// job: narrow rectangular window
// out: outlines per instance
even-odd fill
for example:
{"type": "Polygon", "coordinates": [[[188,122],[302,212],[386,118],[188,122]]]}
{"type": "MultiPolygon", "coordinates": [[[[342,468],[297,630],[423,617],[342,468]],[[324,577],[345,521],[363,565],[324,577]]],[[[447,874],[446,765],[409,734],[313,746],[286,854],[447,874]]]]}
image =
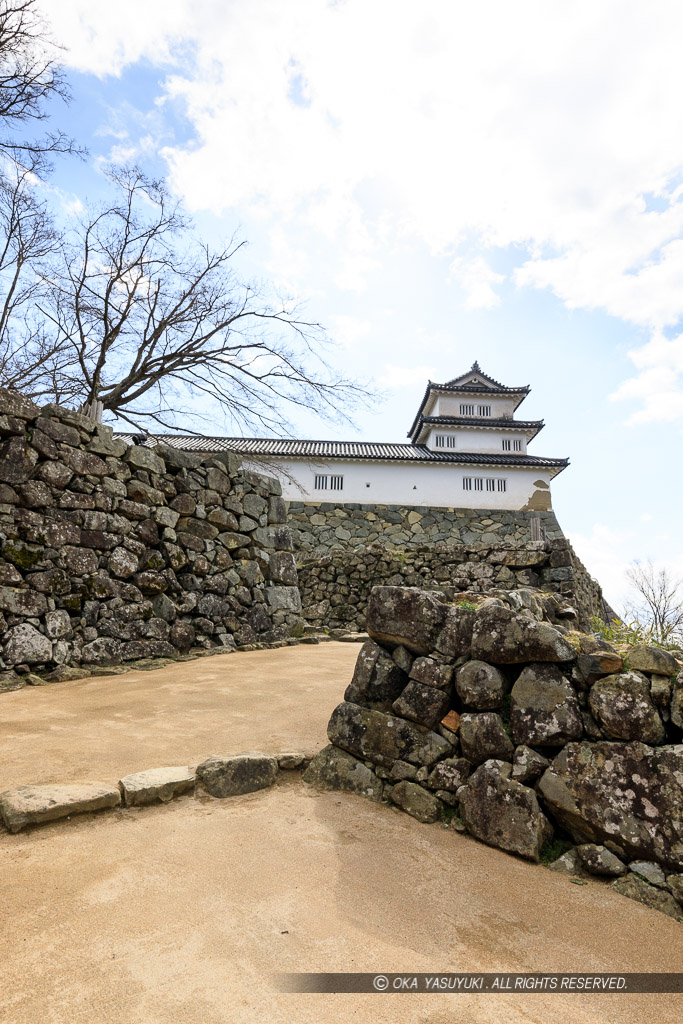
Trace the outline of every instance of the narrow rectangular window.
{"type": "Polygon", "coordinates": [[[494,491],[495,489],[495,482],[493,478],[487,478],[486,481],[486,490],[489,491],[494,491]]]}
{"type": "Polygon", "coordinates": [[[505,492],[506,490],[506,480],[504,479],[500,479],[500,477],[497,481],[497,490],[500,492],[505,492]]]}
{"type": "Polygon", "coordinates": [[[446,435],[446,443],[447,447],[452,448],[452,449],[456,447],[456,439],[455,435],[446,435]]]}
{"type": "Polygon", "coordinates": [[[475,408],[473,404],[460,404],[460,414],[463,416],[474,416],[474,409],[475,408]]]}
{"type": "Polygon", "coordinates": [[[513,447],[515,451],[521,451],[522,449],[522,441],[520,440],[514,440],[513,443],[513,447]]]}
{"type": "Polygon", "coordinates": [[[463,479],[463,489],[466,490],[472,490],[472,478],[466,477],[464,478],[463,479]]]}
{"type": "Polygon", "coordinates": [[[444,435],[437,435],[439,434],[435,435],[435,446],[438,447],[443,447],[444,445],[444,435]]]}
{"type": "Polygon", "coordinates": [[[330,478],[330,489],[335,490],[343,490],[343,476],[339,475],[332,475],[330,478]]]}
{"type": "Polygon", "coordinates": [[[482,491],[483,489],[483,478],[474,478],[474,489],[478,491],[482,491]]]}
{"type": "Polygon", "coordinates": [[[315,483],[314,485],[315,489],[324,490],[328,489],[328,479],[327,475],[315,475],[315,483]]]}
{"type": "Polygon", "coordinates": [[[491,417],[491,405],[478,405],[478,416],[491,417]]]}
{"type": "Polygon", "coordinates": [[[511,449],[511,441],[508,439],[503,439],[502,443],[502,447],[504,451],[510,451],[511,449]]]}

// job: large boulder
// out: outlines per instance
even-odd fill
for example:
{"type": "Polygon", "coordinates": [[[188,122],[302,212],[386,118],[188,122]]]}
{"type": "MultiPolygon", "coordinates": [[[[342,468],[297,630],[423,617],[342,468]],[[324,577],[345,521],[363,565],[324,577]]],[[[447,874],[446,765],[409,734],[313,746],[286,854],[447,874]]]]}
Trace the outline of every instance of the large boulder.
{"type": "Polygon", "coordinates": [[[683,870],[683,745],[652,748],[641,742],[569,743],[558,755],[539,781],[537,788],[547,808],[577,843],[617,843],[630,859],[654,859],[674,871],[683,870]]]}
{"type": "Polygon", "coordinates": [[[407,683],[407,676],[396,664],[389,654],[373,641],[367,641],[361,648],[358,655],[352,679],[345,692],[345,700],[357,704],[380,704],[387,705],[381,710],[388,710],[391,704],[400,694],[407,683]]]}
{"type": "Polygon", "coordinates": [[[514,745],[505,730],[503,722],[500,716],[492,712],[486,712],[477,714],[461,714],[459,731],[462,755],[474,765],[479,765],[491,759],[496,759],[507,762],[512,762],[514,751],[514,745]]]}
{"type": "Polygon", "coordinates": [[[576,659],[577,651],[556,629],[546,622],[539,622],[527,613],[516,613],[504,606],[486,601],[475,615],[471,652],[474,659],[497,664],[517,664],[527,662],[568,662],[576,659]]]}
{"type": "Polygon", "coordinates": [[[434,649],[444,656],[452,660],[465,656],[469,656],[471,649],[472,635],[475,618],[475,610],[470,608],[462,608],[458,606],[447,607],[447,610],[442,629],[435,642],[434,649]]]}
{"type": "Polygon", "coordinates": [[[436,640],[443,626],[447,607],[426,591],[414,587],[376,586],[371,591],[367,608],[367,632],[372,639],[392,647],[400,645],[418,654],[427,654],[435,649],[436,640]]]}
{"type": "Polygon", "coordinates": [[[656,708],[652,702],[649,682],[645,676],[638,672],[630,672],[604,677],[593,684],[589,696],[589,703],[592,714],[606,732],[616,739],[635,740],[654,745],[664,742],[665,736],[665,728],[656,708]]]}
{"type": "Polygon", "coordinates": [[[319,789],[353,792],[375,801],[382,800],[383,783],[364,763],[336,746],[329,744],[315,756],[302,776],[304,782],[319,789]]]}
{"type": "Polygon", "coordinates": [[[430,728],[435,727],[450,707],[450,695],[433,686],[411,679],[396,701],[392,705],[393,711],[398,715],[430,728]]]}
{"type": "Polygon", "coordinates": [[[469,832],[478,839],[488,844],[532,860],[539,863],[542,845],[551,839],[553,834],[552,826],[541,810],[536,796],[533,790],[506,777],[497,764],[492,761],[481,766],[475,771],[459,794],[459,811],[469,832]]]}
{"type": "Polygon", "coordinates": [[[656,674],[671,677],[676,676],[680,668],[678,663],[672,654],[658,647],[643,645],[631,647],[628,654],[628,665],[631,670],[656,674]]]}
{"type": "Polygon", "coordinates": [[[496,667],[478,660],[472,660],[459,667],[456,678],[456,690],[464,705],[477,710],[491,710],[501,707],[506,691],[506,685],[503,675],[496,667]]]}
{"type": "Polygon", "coordinates": [[[528,666],[522,671],[511,691],[510,722],[512,736],[516,744],[548,746],[560,746],[568,741],[580,739],[584,731],[576,693],[567,679],[554,664],[536,663],[528,666]]]}
{"type": "Polygon", "coordinates": [[[417,765],[429,766],[452,753],[453,747],[444,737],[412,722],[374,710],[369,710],[348,702],[343,702],[333,711],[328,727],[328,737],[331,742],[357,757],[390,768],[395,760],[403,760],[417,765]]]}
{"type": "Polygon", "coordinates": [[[411,816],[424,823],[433,823],[441,817],[445,806],[439,799],[417,784],[409,781],[401,781],[392,788],[389,794],[390,800],[411,816]]]}
{"type": "Polygon", "coordinates": [[[10,628],[5,634],[4,658],[7,665],[38,664],[50,661],[52,657],[52,642],[29,623],[21,623],[10,628]]]}

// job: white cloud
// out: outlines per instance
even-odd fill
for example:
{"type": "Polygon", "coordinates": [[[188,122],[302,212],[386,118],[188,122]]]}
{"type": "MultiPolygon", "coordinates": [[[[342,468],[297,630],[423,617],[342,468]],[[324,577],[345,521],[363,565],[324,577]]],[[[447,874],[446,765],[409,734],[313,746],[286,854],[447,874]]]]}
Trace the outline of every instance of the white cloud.
{"type": "Polygon", "coordinates": [[[598,580],[607,600],[618,614],[622,614],[624,603],[628,596],[628,582],[625,575],[626,570],[633,560],[634,532],[625,530],[615,530],[601,523],[595,523],[589,534],[570,533],[569,538],[578,556],[594,578],[598,580]]]}
{"type": "Polygon", "coordinates": [[[640,408],[630,416],[629,422],[633,424],[660,421],[672,421],[683,418],[683,334],[670,339],[657,332],[647,344],[628,354],[638,370],[637,375],[623,382],[609,398],[614,401],[627,400],[640,403],[640,408]]]}
{"type": "MultiPolygon", "coordinates": [[[[597,309],[654,332],[656,339],[683,316],[683,102],[683,63],[680,58],[683,6],[671,0],[644,5],[605,0],[560,5],[531,0],[454,4],[448,0],[323,3],[319,0],[145,1],[122,0],[113,7],[84,0],[62,0],[45,8],[68,46],[71,66],[101,75],[117,73],[143,58],[168,69],[161,96],[184,110],[196,133],[192,144],[165,149],[174,186],[193,209],[220,213],[230,206],[259,213],[278,230],[302,229],[324,241],[335,262],[330,277],[340,288],[367,289],[386,247],[419,243],[454,255],[453,270],[471,308],[489,308],[498,302],[494,285],[502,283],[483,256],[492,247],[506,247],[518,256],[513,280],[520,287],[548,288],[570,308],[597,309]],[[466,241],[469,257],[462,260],[458,247],[466,241]]],[[[683,417],[680,377],[663,380],[661,360],[646,346],[637,375],[616,393],[643,406],[635,418],[683,417]]]]}
{"type": "Polygon", "coordinates": [[[468,309],[482,309],[491,308],[500,304],[500,298],[492,286],[502,283],[505,279],[505,275],[494,272],[482,255],[471,259],[457,258],[451,263],[450,270],[451,274],[459,279],[459,283],[467,295],[463,306],[468,309]]]}
{"type": "Polygon", "coordinates": [[[414,389],[416,385],[423,387],[425,382],[434,378],[435,370],[431,365],[421,365],[408,367],[392,365],[388,365],[379,379],[380,385],[388,390],[414,389]]]}

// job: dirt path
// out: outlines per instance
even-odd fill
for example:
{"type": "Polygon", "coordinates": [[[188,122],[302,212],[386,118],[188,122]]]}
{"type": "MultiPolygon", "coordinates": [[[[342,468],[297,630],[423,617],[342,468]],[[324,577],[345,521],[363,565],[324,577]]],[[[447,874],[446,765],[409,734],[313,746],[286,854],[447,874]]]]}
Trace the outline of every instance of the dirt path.
{"type": "Polygon", "coordinates": [[[314,754],[327,742],[326,729],[330,714],[342,697],[358,653],[358,644],[329,642],[325,644],[214,656],[149,672],[131,672],[120,676],[98,677],[0,694],[0,791],[19,784],[77,780],[116,781],[127,773],[165,765],[196,764],[213,753],[239,753],[254,749],[272,754],[289,749],[314,754]]]}
{"type": "Polygon", "coordinates": [[[11,1024],[385,1024],[530,1024],[680,1024],[681,997],[601,995],[296,995],[279,992],[272,976],[279,971],[621,971],[674,970],[683,964],[683,929],[676,923],[593,883],[579,888],[560,876],[392,810],[349,795],[311,793],[293,779],[269,791],[224,801],[185,797],[173,805],[119,811],[0,839],[1,875],[0,1005],[11,1024]]]}

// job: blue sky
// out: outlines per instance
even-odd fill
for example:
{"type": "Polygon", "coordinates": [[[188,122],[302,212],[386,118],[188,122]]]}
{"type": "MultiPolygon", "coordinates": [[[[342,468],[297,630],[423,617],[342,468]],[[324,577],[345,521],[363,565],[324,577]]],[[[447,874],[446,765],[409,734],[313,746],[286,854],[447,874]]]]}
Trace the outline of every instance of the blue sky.
{"type": "Polygon", "coordinates": [[[680,58],[683,13],[676,3],[483,3],[289,0],[172,0],[108,5],[64,0],[44,6],[65,53],[74,98],[69,110],[55,109],[54,118],[90,150],[86,162],[59,165],[54,182],[65,216],[83,200],[104,195],[103,171],[110,161],[138,161],[149,173],[162,174],[191,210],[202,236],[216,242],[237,230],[250,242],[239,269],[299,297],[335,340],[328,359],[347,372],[375,379],[385,399],[357,415],[354,427],[329,425],[311,413],[291,417],[299,436],[403,440],[427,382],[457,376],[475,361],[501,382],[533,386],[520,415],[547,420],[532,452],[572,458],[572,466],[555,481],[554,502],[559,521],[616,606],[624,595],[623,569],[635,558],[652,558],[683,574],[683,545],[678,532],[683,356],[680,334],[683,298],[683,67],[680,58]]]}

